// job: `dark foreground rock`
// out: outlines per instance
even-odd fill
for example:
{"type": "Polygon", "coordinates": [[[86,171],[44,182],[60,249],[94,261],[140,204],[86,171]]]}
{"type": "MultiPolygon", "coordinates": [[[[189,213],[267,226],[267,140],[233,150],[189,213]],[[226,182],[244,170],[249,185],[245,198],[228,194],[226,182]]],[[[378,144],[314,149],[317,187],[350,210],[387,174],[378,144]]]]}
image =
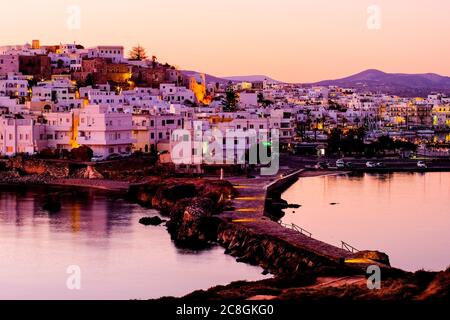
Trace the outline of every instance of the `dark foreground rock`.
{"type": "Polygon", "coordinates": [[[144,217],[139,220],[139,223],[146,226],[151,226],[149,225],[156,226],[163,224],[161,223],[167,222],[167,220],[163,220],[159,217],[157,216],[153,216],[155,217],[144,217]]]}
{"type": "Polygon", "coordinates": [[[172,210],[181,200],[198,198],[198,197],[211,199],[217,205],[224,205],[228,199],[236,195],[236,192],[231,184],[226,181],[198,179],[167,178],[169,179],[154,178],[146,183],[137,185],[131,185],[129,192],[129,196],[130,200],[134,201],[144,206],[153,208],[159,210],[163,216],[170,216],[172,210]]]}
{"type": "Polygon", "coordinates": [[[221,220],[215,216],[222,212],[225,207],[229,206],[229,199],[237,194],[230,182],[199,179],[178,179],[174,178],[164,179],[155,179],[146,183],[130,187],[129,196],[130,200],[140,203],[142,205],[159,210],[162,215],[170,217],[170,219],[167,223],[168,230],[177,246],[184,247],[188,247],[196,249],[208,246],[211,242],[217,240],[217,231],[221,220]]]}
{"type": "Polygon", "coordinates": [[[222,221],[213,215],[216,213],[217,205],[214,201],[208,198],[195,198],[193,199],[186,199],[179,202],[171,211],[170,219],[167,224],[168,230],[176,244],[180,246],[194,248],[205,247],[211,242],[217,240],[217,231],[219,226],[222,221]]]}
{"type": "Polygon", "coordinates": [[[340,275],[329,276],[326,272],[306,273],[292,277],[281,277],[253,282],[238,281],[225,286],[217,286],[207,290],[196,291],[180,299],[190,301],[218,300],[225,301],[259,300],[263,299],[285,301],[381,301],[412,301],[416,300],[431,301],[450,301],[450,269],[438,273],[421,271],[413,273],[399,273],[386,275],[383,279],[381,290],[370,290],[367,286],[367,280],[362,276],[356,276],[352,277],[340,275]]]}

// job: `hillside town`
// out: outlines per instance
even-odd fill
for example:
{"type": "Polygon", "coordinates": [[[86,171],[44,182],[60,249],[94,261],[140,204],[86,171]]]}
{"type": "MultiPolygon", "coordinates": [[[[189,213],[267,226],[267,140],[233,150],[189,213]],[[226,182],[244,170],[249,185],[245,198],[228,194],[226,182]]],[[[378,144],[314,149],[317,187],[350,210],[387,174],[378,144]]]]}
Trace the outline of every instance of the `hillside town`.
{"type": "MultiPolygon", "coordinates": [[[[92,161],[100,161],[125,158],[133,154],[159,154],[161,162],[173,162],[171,152],[181,138],[173,132],[204,132],[219,131],[225,136],[230,132],[265,132],[264,145],[271,145],[271,132],[277,132],[281,152],[322,155],[332,151],[367,154],[369,145],[387,136],[392,141],[403,143],[397,152],[414,152],[418,154],[439,157],[449,157],[450,131],[450,97],[436,92],[425,98],[406,98],[375,92],[358,92],[351,88],[329,87],[313,87],[269,81],[239,82],[233,81],[209,82],[205,74],[184,72],[167,63],[160,63],[156,56],[148,56],[144,48],[137,46],[127,55],[123,46],[100,46],[88,48],[78,44],[43,45],[36,39],[31,44],[0,46],[0,154],[5,157],[23,154],[32,155],[51,152],[58,158],[66,158],[71,151],[83,146],[92,150],[92,161]],[[363,146],[345,144],[345,139],[360,140],[363,146]]],[[[230,143],[224,143],[224,152],[238,162],[254,145],[254,141],[236,138],[230,143]]],[[[178,170],[194,172],[205,170],[200,160],[176,165],[178,170]]],[[[194,148],[191,157],[200,156],[194,148]]]]}

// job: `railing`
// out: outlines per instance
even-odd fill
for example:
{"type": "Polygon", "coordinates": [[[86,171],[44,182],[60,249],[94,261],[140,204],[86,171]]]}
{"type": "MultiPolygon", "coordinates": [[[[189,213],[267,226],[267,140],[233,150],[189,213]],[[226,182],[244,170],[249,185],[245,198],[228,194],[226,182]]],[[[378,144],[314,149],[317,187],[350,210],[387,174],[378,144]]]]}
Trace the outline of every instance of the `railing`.
{"type": "Polygon", "coordinates": [[[343,241],[341,241],[341,245],[342,249],[346,250],[352,253],[354,253],[359,252],[359,250],[347,243],[343,241]]]}
{"type": "Polygon", "coordinates": [[[285,224],[281,221],[280,220],[279,224],[284,227],[291,229],[298,232],[311,238],[312,237],[312,233],[293,223],[289,224],[285,224]]]}

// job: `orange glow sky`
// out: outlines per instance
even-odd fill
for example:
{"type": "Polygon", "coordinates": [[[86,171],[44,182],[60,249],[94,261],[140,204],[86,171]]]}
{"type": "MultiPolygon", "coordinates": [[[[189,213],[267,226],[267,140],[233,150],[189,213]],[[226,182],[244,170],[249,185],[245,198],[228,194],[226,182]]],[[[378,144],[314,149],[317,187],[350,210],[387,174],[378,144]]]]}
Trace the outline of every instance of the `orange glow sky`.
{"type": "Polygon", "coordinates": [[[370,68],[375,68],[390,72],[433,72],[450,76],[450,18],[450,1],[444,0],[268,0],[133,0],[126,1],[110,0],[21,0],[8,2],[0,21],[0,44],[22,44],[36,38],[45,44],[77,42],[89,46],[100,44],[122,44],[128,49],[139,42],[151,54],[155,54],[161,62],[168,62],[181,68],[200,71],[220,76],[233,75],[265,74],[276,79],[293,82],[306,82],[346,76],[370,68]],[[65,10],[71,4],[78,4],[81,9],[81,29],[69,30],[66,25],[68,17],[65,10]],[[380,30],[369,30],[366,25],[369,16],[366,11],[370,4],[378,4],[382,13],[380,30]]]}

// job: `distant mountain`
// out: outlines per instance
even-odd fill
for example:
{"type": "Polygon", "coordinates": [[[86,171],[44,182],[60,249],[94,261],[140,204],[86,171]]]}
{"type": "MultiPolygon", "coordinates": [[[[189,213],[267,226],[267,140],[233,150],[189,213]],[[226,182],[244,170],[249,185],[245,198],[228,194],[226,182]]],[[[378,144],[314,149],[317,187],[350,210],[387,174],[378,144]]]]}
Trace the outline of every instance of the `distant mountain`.
{"type": "MultiPolygon", "coordinates": [[[[245,81],[247,82],[264,81],[265,79],[270,83],[282,83],[269,77],[262,75],[237,76],[223,77],[217,77],[209,74],[205,74],[207,83],[208,82],[217,82],[222,84],[226,84],[230,81],[235,82],[241,82],[245,81]]],[[[183,70],[182,73],[189,76],[194,74],[199,73],[199,72],[187,70],[183,70]]]]}
{"type": "Polygon", "coordinates": [[[310,85],[332,86],[349,87],[362,91],[382,92],[384,93],[408,97],[420,96],[424,97],[433,92],[442,92],[450,95],[450,77],[443,76],[431,73],[423,74],[386,73],[379,70],[370,69],[345,78],[334,80],[324,80],[310,85]]]}
{"type": "MultiPolygon", "coordinates": [[[[221,78],[207,74],[205,74],[207,84],[208,83],[212,82],[213,83],[218,83],[225,84],[229,82],[229,80],[222,78],[221,78]]],[[[193,71],[187,70],[182,70],[181,72],[186,75],[189,76],[199,73],[202,73],[200,72],[193,71]]]]}
{"type": "Polygon", "coordinates": [[[266,80],[270,83],[282,83],[282,82],[275,80],[267,76],[263,75],[249,75],[245,76],[235,76],[223,77],[223,78],[231,81],[240,82],[244,81],[249,82],[263,81],[266,80]]]}

